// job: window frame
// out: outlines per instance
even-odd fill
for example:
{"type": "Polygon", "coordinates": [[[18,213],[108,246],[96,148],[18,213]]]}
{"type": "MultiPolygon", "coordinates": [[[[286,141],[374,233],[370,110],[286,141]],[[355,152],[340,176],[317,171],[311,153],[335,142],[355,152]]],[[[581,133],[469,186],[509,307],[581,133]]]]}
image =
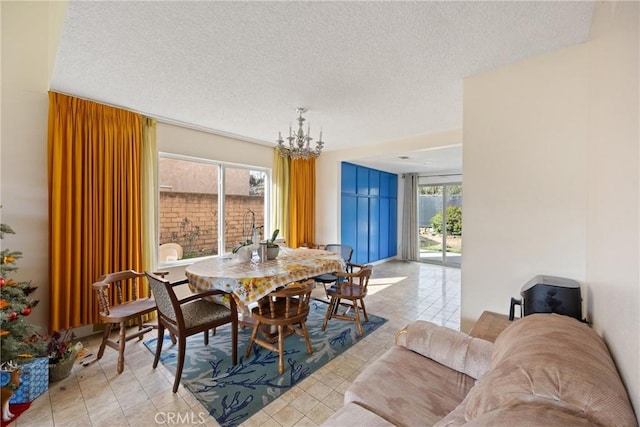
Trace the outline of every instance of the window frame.
{"type": "MultiPolygon", "coordinates": [[[[214,165],[218,167],[218,203],[217,207],[219,214],[217,215],[218,227],[218,254],[192,258],[183,259],[167,262],[159,262],[159,254],[157,249],[155,255],[155,265],[159,268],[167,268],[184,266],[189,265],[202,260],[223,256],[228,256],[229,252],[225,252],[226,243],[225,239],[226,233],[224,208],[226,196],[225,189],[225,172],[227,168],[242,169],[249,171],[257,171],[265,174],[264,195],[264,224],[271,224],[271,201],[272,169],[264,167],[231,162],[220,161],[203,157],[191,156],[166,152],[158,152],[157,159],[157,176],[159,177],[159,171],[160,159],[163,158],[214,165]]],[[[158,219],[155,225],[155,232],[159,243],[160,239],[160,203],[161,185],[158,177],[156,188],[156,206],[155,213],[158,219]]],[[[265,239],[267,235],[271,235],[272,230],[266,230],[266,226],[260,239],[265,239]]]]}

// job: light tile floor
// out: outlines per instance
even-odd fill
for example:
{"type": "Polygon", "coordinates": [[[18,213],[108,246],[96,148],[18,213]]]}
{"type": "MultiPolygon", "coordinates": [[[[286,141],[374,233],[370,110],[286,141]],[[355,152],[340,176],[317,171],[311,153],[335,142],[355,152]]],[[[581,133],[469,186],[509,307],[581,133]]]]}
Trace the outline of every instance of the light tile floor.
{"type": "MultiPolygon", "coordinates": [[[[393,345],[395,333],[412,320],[422,319],[459,330],[460,314],[460,270],[416,262],[390,261],[374,267],[368,295],[365,301],[368,312],[387,318],[388,322],[347,351],[326,365],[246,421],[242,426],[315,426],[321,424],[343,405],[344,391],[360,372],[393,345]]],[[[52,426],[166,426],[191,425],[214,426],[218,425],[184,387],[180,386],[178,393],[172,393],[173,375],[160,364],[156,370],[152,369],[153,356],[139,340],[127,342],[125,371],[120,375],[116,373],[117,351],[107,348],[102,359],[86,367],[78,363],[74,366],[71,376],[50,386],[49,390],[34,401],[30,409],[9,427],[52,426]]],[[[96,354],[100,337],[94,336],[84,341],[89,353],[96,354]]],[[[318,287],[316,295],[323,295],[325,291],[318,287]]]]}

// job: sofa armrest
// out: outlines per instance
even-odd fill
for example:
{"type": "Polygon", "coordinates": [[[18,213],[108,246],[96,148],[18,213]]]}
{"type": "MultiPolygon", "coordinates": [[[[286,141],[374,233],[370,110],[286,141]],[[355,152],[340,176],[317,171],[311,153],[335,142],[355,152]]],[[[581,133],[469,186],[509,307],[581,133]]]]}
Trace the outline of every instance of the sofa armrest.
{"type": "Polygon", "coordinates": [[[488,371],[490,367],[493,343],[480,338],[476,338],[455,330],[424,321],[419,320],[410,324],[396,334],[396,344],[404,347],[457,371],[478,379],[488,371]]]}

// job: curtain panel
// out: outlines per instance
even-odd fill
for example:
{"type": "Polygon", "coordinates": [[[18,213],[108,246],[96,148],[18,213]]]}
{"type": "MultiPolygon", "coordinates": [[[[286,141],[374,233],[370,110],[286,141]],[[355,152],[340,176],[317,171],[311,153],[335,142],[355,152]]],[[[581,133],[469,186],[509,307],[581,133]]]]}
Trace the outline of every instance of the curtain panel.
{"type": "Polygon", "coordinates": [[[407,260],[419,260],[418,224],[418,199],[417,195],[418,177],[417,173],[408,173],[404,175],[404,193],[402,227],[402,239],[401,258],[407,260]]]}
{"type": "Polygon", "coordinates": [[[104,274],[120,270],[133,269],[138,271],[143,270],[141,214],[142,117],[138,114],[49,91],[48,140],[49,245],[50,305],[50,329],[65,329],[98,322],[98,307],[91,284],[104,274]]]}
{"type": "MultiPolygon", "coordinates": [[[[147,271],[154,271],[158,248],[159,247],[157,234],[158,214],[158,204],[157,187],[158,177],[157,173],[156,120],[147,117],[143,117],[142,122],[142,171],[141,175],[142,205],[142,218],[144,219],[142,223],[143,249],[143,268],[147,271]]],[[[149,286],[146,280],[144,280],[145,286],[149,286]]]]}
{"type": "Polygon", "coordinates": [[[272,214],[273,229],[280,229],[279,235],[289,244],[290,238],[290,229],[289,225],[290,221],[289,200],[290,190],[289,185],[290,163],[289,158],[281,156],[280,150],[277,146],[274,150],[274,161],[271,210],[272,214]]]}
{"type": "Polygon", "coordinates": [[[290,227],[288,241],[288,246],[294,248],[299,247],[301,243],[314,243],[315,237],[315,158],[307,159],[291,159],[290,164],[290,227]]]}

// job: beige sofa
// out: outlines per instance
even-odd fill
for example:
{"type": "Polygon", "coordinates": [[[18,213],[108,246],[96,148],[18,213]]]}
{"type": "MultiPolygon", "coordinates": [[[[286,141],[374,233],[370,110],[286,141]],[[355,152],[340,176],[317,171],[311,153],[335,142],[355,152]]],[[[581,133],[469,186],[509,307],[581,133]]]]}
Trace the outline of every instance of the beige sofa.
{"type": "Polygon", "coordinates": [[[343,408],[325,422],[326,426],[459,426],[638,426],[637,421],[624,386],[604,342],[589,326],[570,317],[553,314],[534,314],[513,322],[492,342],[422,321],[413,322],[399,335],[397,344],[363,371],[346,391],[343,408]]]}

